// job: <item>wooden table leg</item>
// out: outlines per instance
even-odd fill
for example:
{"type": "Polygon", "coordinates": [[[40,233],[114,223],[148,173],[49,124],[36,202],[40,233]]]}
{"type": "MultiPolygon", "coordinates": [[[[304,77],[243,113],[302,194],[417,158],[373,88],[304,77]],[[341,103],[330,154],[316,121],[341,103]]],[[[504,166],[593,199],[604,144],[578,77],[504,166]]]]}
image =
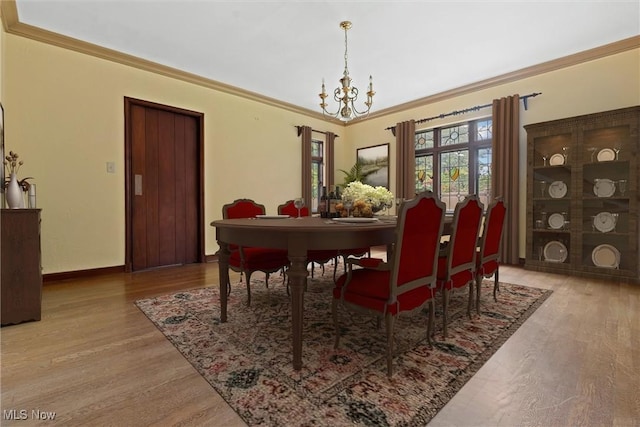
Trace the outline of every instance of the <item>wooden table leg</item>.
{"type": "Polygon", "coordinates": [[[288,274],[291,293],[292,317],[292,340],[293,366],[295,370],[300,370],[302,366],[303,321],[304,305],[304,290],[306,286],[307,275],[306,262],[306,253],[304,256],[292,255],[290,252],[289,257],[291,264],[288,274]]]}
{"type": "Polygon", "coordinates": [[[218,254],[219,260],[219,276],[220,298],[220,321],[223,323],[227,321],[228,286],[229,282],[229,260],[230,254],[227,243],[222,242],[218,242],[220,249],[218,254]]]}

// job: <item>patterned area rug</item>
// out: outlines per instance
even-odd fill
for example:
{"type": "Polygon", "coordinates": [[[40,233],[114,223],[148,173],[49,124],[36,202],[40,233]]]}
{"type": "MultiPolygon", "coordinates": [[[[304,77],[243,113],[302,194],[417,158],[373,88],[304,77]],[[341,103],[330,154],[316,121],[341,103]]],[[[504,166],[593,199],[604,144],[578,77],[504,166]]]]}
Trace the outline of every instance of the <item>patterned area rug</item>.
{"type": "Polygon", "coordinates": [[[305,300],[303,369],[296,371],[292,369],[290,307],[286,289],[277,278],[272,278],[268,289],[261,280],[252,280],[252,306],[246,307],[246,289],[243,284],[234,284],[229,300],[228,323],[219,322],[219,290],[217,285],[138,301],[135,303],[248,425],[275,426],[354,425],[381,426],[424,426],[543,302],[552,291],[502,283],[497,304],[492,299],[492,281],[484,281],[481,315],[474,314],[471,320],[466,316],[467,290],[452,293],[448,339],[442,340],[442,313],[436,312],[436,335],[433,349],[426,344],[426,315],[422,313],[401,316],[396,324],[396,352],[393,378],[387,378],[385,353],[386,345],[384,324],[378,329],[373,317],[341,310],[342,336],[339,349],[333,349],[334,330],[331,314],[331,274],[316,270],[315,279],[309,279],[305,300]]]}

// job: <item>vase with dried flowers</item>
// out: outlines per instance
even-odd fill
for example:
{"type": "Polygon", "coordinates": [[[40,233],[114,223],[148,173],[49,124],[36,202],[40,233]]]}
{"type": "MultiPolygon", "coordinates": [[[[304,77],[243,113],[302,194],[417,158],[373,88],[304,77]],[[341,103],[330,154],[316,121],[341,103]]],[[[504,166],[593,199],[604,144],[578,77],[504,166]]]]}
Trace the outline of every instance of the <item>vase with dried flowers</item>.
{"type": "Polygon", "coordinates": [[[24,208],[24,197],[23,192],[28,192],[30,185],[27,179],[33,179],[29,177],[18,180],[17,175],[20,168],[24,163],[19,157],[17,153],[10,151],[3,161],[6,172],[9,177],[3,184],[6,190],[5,195],[8,207],[12,209],[20,208],[24,208]]]}

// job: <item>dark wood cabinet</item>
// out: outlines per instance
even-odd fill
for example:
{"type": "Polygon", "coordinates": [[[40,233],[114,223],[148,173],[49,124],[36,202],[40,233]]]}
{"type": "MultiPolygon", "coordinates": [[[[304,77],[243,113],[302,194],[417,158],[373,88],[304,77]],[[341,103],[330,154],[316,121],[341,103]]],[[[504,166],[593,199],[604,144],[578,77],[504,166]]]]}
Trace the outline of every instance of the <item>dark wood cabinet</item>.
{"type": "Polygon", "coordinates": [[[525,126],[528,141],[527,170],[527,239],[525,268],[541,271],[640,282],[640,240],[638,219],[639,213],[639,185],[640,107],[636,106],[525,126]]]}
{"type": "Polygon", "coordinates": [[[0,249],[1,255],[1,284],[1,325],[7,325],[41,319],[42,278],[40,236],[40,209],[0,209],[1,223],[1,245],[0,249]]]}

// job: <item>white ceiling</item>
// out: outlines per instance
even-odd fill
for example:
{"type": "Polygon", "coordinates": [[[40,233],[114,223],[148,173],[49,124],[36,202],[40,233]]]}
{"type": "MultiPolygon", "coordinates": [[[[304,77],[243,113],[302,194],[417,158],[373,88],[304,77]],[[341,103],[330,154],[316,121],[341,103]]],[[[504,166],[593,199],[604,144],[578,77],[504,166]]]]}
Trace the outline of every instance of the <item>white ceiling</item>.
{"type": "Polygon", "coordinates": [[[640,34],[640,1],[397,1],[321,1],[105,0],[16,0],[18,21],[142,58],[318,112],[321,79],[326,79],[329,94],[337,86],[344,67],[344,33],[338,24],[344,20],[353,21],[353,28],[348,32],[349,69],[354,85],[364,93],[371,73],[376,94],[372,111],[390,107],[624,39],[640,34]]]}

